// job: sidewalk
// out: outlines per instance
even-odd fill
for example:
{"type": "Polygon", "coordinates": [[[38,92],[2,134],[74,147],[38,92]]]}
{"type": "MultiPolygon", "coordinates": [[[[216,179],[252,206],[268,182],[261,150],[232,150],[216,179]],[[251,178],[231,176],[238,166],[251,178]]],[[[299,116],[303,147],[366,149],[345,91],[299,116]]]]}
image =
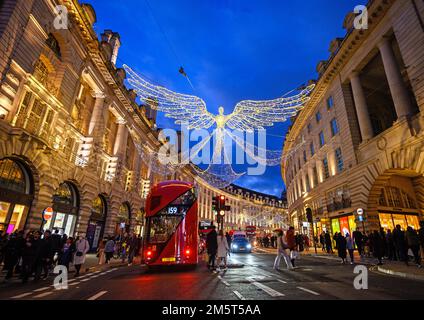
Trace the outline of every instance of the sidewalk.
{"type": "MultiPolygon", "coordinates": [[[[377,264],[378,262],[376,258],[371,257],[367,257],[361,258],[357,252],[355,252],[354,257],[355,263],[359,264],[363,264],[373,266],[372,270],[377,272],[409,279],[415,280],[419,280],[424,281],[424,268],[418,268],[413,261],[409,263],[409,267],[403,262],[383,260],[383,265],[379,266],[377,264]]],[[[340,259],[337,255],[337,253],[331,254],[323,253],[321,248],[317,248],[317,254],[315,254],[315,250],[312,246],[308,252],[302,252],[301,255],[313,257],[321,259],[325,259],[337,261],[340,261],[340,259]]],[[[257,251],[272,254],[276,254],[277,249],[269,248],[256,248],[257,251]]],[[[347,259],[349,262],[349,255],[347,259]]]]}

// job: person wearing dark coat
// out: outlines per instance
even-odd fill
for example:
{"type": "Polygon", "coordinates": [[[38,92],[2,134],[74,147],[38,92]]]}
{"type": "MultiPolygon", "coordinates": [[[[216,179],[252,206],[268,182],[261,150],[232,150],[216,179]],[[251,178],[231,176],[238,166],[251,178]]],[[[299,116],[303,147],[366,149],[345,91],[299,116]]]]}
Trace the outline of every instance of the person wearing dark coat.
{"type": "Polygon", "coordinates": [[[51,264],[52,265],[54,254],[53,243],[50,231],[46,231],[44,234],[44,239],[40,239],[39,246],[39,250],[37,259],[36,272],[35,281],[39,280],[43,271],[43,279],[47,279],[49,272],[51,264]]]}
{"type": "Polygon", "coordinates": [[[28,279],[31,275],[33,271],[37,253],[38,249],[36,246],[36,243],[32,234],[28,234],[24,240],[24,246],[22,252],[22,275],[21,273],[23,283],[27,283],[28,279]]]}
{"type": "Polygon", "coordinates": [[[75,244],[74,243],[74,239],[71,237],[69,237],[60,252],[59,255],[58,261],[59,265],[65,266],[69,273],[69,266],[72,261],[73,261],[73,257],[76,250],[75,244]]]}
{"type": "Polygon", "coordinates": [[[407,246],[413,253],[415,261],[418,267],[421,268],[421,264],[420,249],[420,241],[419,237],[417,233],[413,228],[409,226],[407,229],[406,234],[405,234],[407,246]]]}
{"type": "Polygon", "coordinates": [[[208,270],[209,269],[215,270],[215,263],[218,246],[216,227],[214,226],[213,226],[211,231],[207,234],[206,243],[207,252],[209,256],[208,266],[208,270]]]}
{"type": "Polygon", "coordinates": [[[7,272],[5,279],[5,282],[13,277],[14,270],[16,265],[17,265],[19,257],[19,250],[20,252],[19,244],[16,233],[12,234],[11,234],[9,239],[6,244],[4,248],[4,266],[3,270],[6,270],[7,272]]]}
{"type": "Polygon", "coordinates": [[[421,222],[420,224],[420,228],[418,233],[420,242],[421,250],[421,257],[424,258],[424,222],[421,222]]]}
{"type": "Polygon", "coordinates": [[[390,229],[388,229],[386,235],[387,253],[388,259],[392,261],[395,260],[396,260],[395,246],[394,245],[393,234],[390,229]]]}
{"type": "Polygon", "coordinates": [[[363,235],[361,231],[357,230],[353,232],[352,236],[358,250],[358,254],[359,252],[360,256],[363,256],[364,252],[363,251],[364,246],[363,245],[363,235]]]}
{"type": "Polygon", "coordinates": [[[401,226],[399,225],[398,224],[393,232],[393,238],[396,254],[399,261],[402,261],[408,264],[407,247],[407,245],[405,239],[405,232],[401,230],[401,226]]]}
{"type": "Polygon", "coordinates": [[[342,262],[340,263],[344,264],[346,263],[347,251],[347,242],[345,237],[340,233],[338,233],[336,238],[335,236],[335,242],[336,240],[337,246],[338,255],[342,260],[342,262]]]}
{"type": "Polygon", "coordinates": [[[378,265],[382,265],[382,261],[384,250],[384,245],[382,237],[381,239],[381,235],[378,231],[374,231],[371,236],[371,244],[372,242],[373,253],[374,257],[378,259],[378,265]]]}
{"type": "Polygon", "coordinates": [[[330,233],[329,235],[328,230],[325,234],[325,244],[328,255],[330,253],[333,253],[332,243],[330,233]]]}

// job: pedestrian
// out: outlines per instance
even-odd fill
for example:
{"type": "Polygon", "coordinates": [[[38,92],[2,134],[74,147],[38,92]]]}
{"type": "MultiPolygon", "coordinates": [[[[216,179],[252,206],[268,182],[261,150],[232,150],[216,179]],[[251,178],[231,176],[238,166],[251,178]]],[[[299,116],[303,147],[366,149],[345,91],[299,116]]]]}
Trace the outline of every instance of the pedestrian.
{"type": "Polygon", "coordinates": [[[139,249],[139,241],[137,237],[133,232],[132,234],[128,240],[128,246],[129,244],[128,253],[128,266],[130,266],[133,264],[134,258],[136,255],[139,249]]]}
{"type": "Polygon", "coordinates": [[[98,259],[98,265],[102,265],[105,264],[106,260],[105,248],[107,241],[104,239],[100,241],[97,250],[97,255],[96,255],[98,259]]]}
{"type": "Polygon", "coordinates": [[[217,248],[218,267],[219,271],[222,264],[223,263],[224,264],[224,268],[222,269],[226,270],[227,268],[227,256],[229,252],[229,248],[227,240],[224,234],[223,230],[220,230],[217,238],[218,250],[217,248]]]}
{"type": "Polygon", "coordinates": [[[229,248],[231,248],[232,238],[229,233],[226,233],[226,237],[229,248]]]}
{"type": "Polygon", "coordinates": [[[44,232],[43,239],[40,240],[38,260],[36,271],[35,280],[38,281],[41,276],[42,271],[43,273],[43,280],[46,280],[49,274],[53,261],[54,255],[53,244],[53,240],[51,236],[51,232],[48,230],[44,232]]]}
{"type": "Polygon", "coordinates": [[[418,233],[419,235],[420,244],[421,248],[421,257],[424,258],[424,221],[420,222],[420,228],[418,233]]]}
{"type": "Polygon", "coordinates": [[[298,254],[296,250],[296,242],[295,231],[294,227],[290,227],[288,231],[286,233],[286,240],[287,246],[290,251],[290,255],[291,263],[294,269],[296,267],[295,262],[296,259],[298,254]]]}
{"type": "Polygon", "coordinates": [[[215,270],[215,264],[216,256],[218,248],[217,236],[216,227],[212,225],[212,230],[207,234],[206,243],[206,247],[209,258],[208,265],[208,269],[215,270]]]}
{"type": "Polygon", "coordinates": [[[357,229],[352,234],[354,242],[355,243],[358,250],[358,252],[361,258],[364,254],[363,235],[361,231],[357,229]]]}
{"type": "Polygon", "coordinates": [[[395,249],[397,256],[398,260],[404,262],[408,265],[408,260],[407,247],[405,235],[405,232],[402,230],[400,225],[396,225],[396,227],[394,231],[393,232],[393,238],[395,249]]]}
{"type": "Polygon", "coordinates": [[[347,242],[345,237],[340,233],[336,233],[335,237],[336,247],[336,248],[338,252],[338,256],[342,259],[341,263],[344,264],[346,263],[347,251],[347,242]]]}
{"type": "Polygon", "coordinates": [[[69,237],[66,241],[66,242],[63,246],[59,255],[58,261],[59,265],[65,266],[69,273],[69,266],[73,259],[76,248],[72,237],[69,237]]]}
{"type": "Polygon", "coordinates": [[[60,232],[59,229],[56,228],[54,232],[51,237],[52,237],[52,244],[53,256],[54,256],[53,261],[52,260],[53,266],[59,259],[59,255],[60,255],[65,243],[63,242],[62,241],[62,237],[59,232],[60,232]],[[57,258],[57,260],[54,259],[56,256],[57,258]]]}
{"type": "Polygon", "coordinates": [[[338,246],[339,234],[337,231],[333,236],[333,240],[335,244],[335,249],[338,250],[338,246]]]}
{"type": "Polygon", "coordinates": [[[392,261],[396,260],[395,246],[394,245],[393,234],[390,229],[388,229],[386,235],[387,251],[388,259],[392,261]]]}
{"type": "Polygon", "coordinates": [[[323,231],[320,235],[320,242],[323,253],[324,252],[326,251],[325,238],[325,234],[323,231]]]}
{"type": "Polygon", "coordinates": [[[31,275],[34,269],[34,266],[36,259],[38,248],[36,248],[36,244],[34,242],[34,236],[32,233],[28,233],[24,240],[24,246],[22,250],[22,270],[21,274],[22,282],[27,284],[28,280],[28,279],[31,275]]]}
{"type": "Polygon", "coordinates": [[[287,253],[288,246],[286,242],[284,240],[284,235],[282,230],[279,230],[277,234],[276,242],[277,248],[277,256],[274,263],[274,269],[277,270],[281,270],[279,269],[281,262],[281,258],[284,258],[284,260],[286,264],[288,270],[293,270],[293,267],[291,263],[289,255],[287,253]]]}
{"type": "Polygon", "coordinates": [[[384,228],[380,228],[380,237],[382,241],[382,255],[383,257],[387,257],[388,256],[387,247],[386,234],[384,230],[384,228]]]}
{"type": "Polygon", "coordinates": [[[383,241],[381,237],[381,233],[380,233],[376,230],[375,230],[370,237],[370,240],[372,247],[374,257],[377,258],[378,262],[378,265],[382,265],[383,264],[382,261],[384,249],[383,245],[384,247],[383,241]]]}
{"type": "Polygon", "coordinates": [[[6,282],[13,277],[15,267],[18,262],[19,254],[19,244],[17,240],[17,235],[18,234],[14,233],[10,235],[8,240],[5,245],[4,250],[4,265],[3,270],[6,270],[7,272],[5,279],[5,283],[6,282]]]}
{"type": "Polygon", "coordinates": [[[114,237],[109,236],[107,241],[105,245],[104,251],[106,258],[105,263],[108,264],[112,258],[115,250],[115,242],[113,238],[114,237]]]}
{"type": "Polygon", "coordinates": [[[346,235],[346,246],[349,253],[351,264],[352,266],[354,263],[354,251],[355,247],[353,238],[348,232],[346,235]]]}
{"type": "Polygon", "coordinates": [[[327,230],[324,236],[325,238],[325,244],[326,250],[328,254],[333,253],[333,251],[331,237],[328,231],[327,230]]]}
{"type": "Polygon", "coordinates": [[[2,264],[4,260],[5,248],[5,247],[7,243],[7,239],[5,235],[4,237],[3,230],[0,230],[0,265],[2,264]]]}
{"type": "Polygon", "coordinates": [[[407,229],[405,236],[406,238],[407,247],[412,251],[417,267],[421,268],[420,245],[420,240],[418,235],[416,231],[410,226],[408,226],[407,229]]]}
{"type": "Polygon", "coordinates": [[[310,240],[308,236],[306,235],[304,235],[303,238],[305,249],[308,253],[309,252],[310,246],[310,240]]]}
{"type": "Polygon", "coordinates": [[[76,270],[75,278],[76,277],[80,276],[80,271],[83,264],[85,263],[86,255],[90,249],[90,246],[84,235],[82,235],[78,237],[78,239],[75,244],[75,245],[74,266],[76,270]]]}

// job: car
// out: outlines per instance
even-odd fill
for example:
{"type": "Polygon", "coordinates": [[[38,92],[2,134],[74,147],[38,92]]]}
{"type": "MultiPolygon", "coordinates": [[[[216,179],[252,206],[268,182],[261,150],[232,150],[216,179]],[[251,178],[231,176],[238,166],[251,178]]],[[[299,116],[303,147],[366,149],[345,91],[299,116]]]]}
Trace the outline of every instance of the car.
{"type": "Polygon", "coordinates": [[[252,246],[247,238],[243,237],[238,237],[234,238],[231,244],[231,252],[236,253],[251,253],[252,251],[252,246]]]}

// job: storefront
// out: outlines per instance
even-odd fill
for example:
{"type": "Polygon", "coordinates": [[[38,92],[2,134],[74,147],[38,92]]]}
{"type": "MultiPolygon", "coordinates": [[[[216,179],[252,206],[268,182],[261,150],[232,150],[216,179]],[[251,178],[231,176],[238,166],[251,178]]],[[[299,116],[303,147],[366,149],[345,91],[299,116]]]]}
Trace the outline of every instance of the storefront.
{"type": "Polygon", "coordinates": [[[120,206],[119,213],[117,218],[117,222],[116,226],[115,231],[116,236],[122,236],[130,232],[131,214],[130,206],[128,203],[124,203],[120,206]]]}
{"type": "Polygon", "coordinates": [[[343,233],[341,234],[345,236],[348,232],[351,236],[354,231],[355,231],[357,227],[356,225],[355,216],[353,215],[345,215],[345,216],[334,218],[331,219],[331,224],[332,232],[333,236],[336,232],[339,233],[343,233]]]}
{"type": "Polygon", "coordinates": [[[99,241],[103,236],[106,219],[107,213],[107,207],[105,198],[103,196],[99,196],[93,200],[91,211],[91,214],[87,230],[87,239],[90,245],[91,251],[96,251],[99,245],[99,241]]]}
{"type": "Polygon", "coordinates": [[[8,234],[24,229],[27,218],[33,199],[33,186],[32,177],[29,170],[21,163],[12,159],[2,159],[0,162],[0,230],[8,234]]]}
{"type": "Polygon", "coordinates": [[[379,212],[379,218],[381,227],[385,229],[386,231],[389,230],[393,231],[397,225],[401,226],[402,230],[406,230],[409,225],[415,229],[413,230],[420,230],[419,219],[419,214],[417,213],[385,212],[379,212]]]}
{"type": "Polygon", "coordinates": [[[143,232],[144,221],[145,215],[144,209],[142,209],[138,211],[135,216],[134,227],[134,234],[137,236],[142,236],[143,232]]]}
{"type": "Polygon", "coordinates": [[[61,235],[65,234],[68,236],[73,236],[74,234],[79,212],[79,196],[78,192],[76,188],[73,184],[68,182],[63,182],[55,192],[53,196],[53,213],[52,218],[45,222],[43,226],[43,230],[58,230],[61,235]]]}

